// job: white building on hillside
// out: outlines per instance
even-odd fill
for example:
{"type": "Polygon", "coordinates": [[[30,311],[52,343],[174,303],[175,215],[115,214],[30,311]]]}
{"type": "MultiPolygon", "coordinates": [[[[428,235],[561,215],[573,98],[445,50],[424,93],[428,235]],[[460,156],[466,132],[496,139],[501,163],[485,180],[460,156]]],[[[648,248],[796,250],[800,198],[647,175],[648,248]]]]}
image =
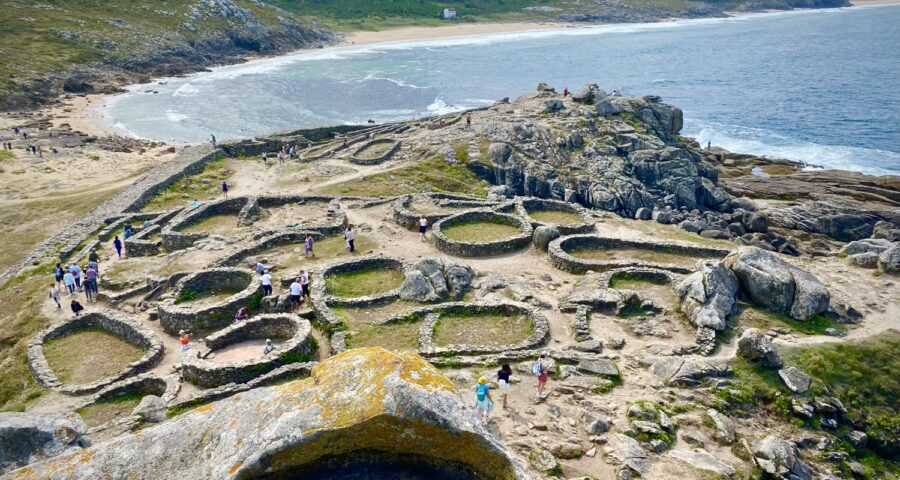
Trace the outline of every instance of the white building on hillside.
{"type": "Polygon", "coordinates": [[[443,11],[443,19],[452,19],[456,17],[456,9],[454,8],[445,8],[443,11]]]}

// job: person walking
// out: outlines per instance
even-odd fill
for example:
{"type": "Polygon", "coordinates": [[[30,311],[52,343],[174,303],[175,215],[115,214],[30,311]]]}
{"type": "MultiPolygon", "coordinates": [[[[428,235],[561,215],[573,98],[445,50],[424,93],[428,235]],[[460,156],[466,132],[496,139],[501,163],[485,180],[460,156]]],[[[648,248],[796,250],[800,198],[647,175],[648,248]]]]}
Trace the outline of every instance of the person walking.
{"type": "Polygon", "coordinates": [[[211,134],[210,136],[210,140],[213,148],[215,149],[217,146],[216,138],[214,134],[211,134]]]}
{"type": "Polygon", "coordinates": [[[89,302],[96,302],[96,296],[98,293],[98,274],[97,270],[89,266],[85,272],[85,289],[87,297],[89,302]]]}
{"type": "Polygon", "coordinates": [[[122,242],[119,238],[118,236],[115,236],[113,243],[114,246],[117,253],[117,257],[121,259],[122,255],[122,242]]]}
{"type": "Polygon", "coordinates": [[[265,150],[262,154],[262,160],[265,166],[268,166],[267,160],[268,158],[268,152],[265,152],[265,150]]]}
{"type": "Polygon", "coordinates": [[[81,280],[82,280],[81,276],[82,270],[79,266],[72,262],[69,267],[69,272],[73,275],[76,287],[80,290],[82,289],[82,284],[81,280]]]}
{"type": "MultiPolygon", "coordinates": [[[[96,251],[97,250],[92,250],[89,254],[88,259],[90,262],[94,262],[99,266],[99,260],[100,260],[99,256],[96,251]]],[[[99,272],[99,267],[98,269],[99,272]]]]}
{"type": "Polygon", "coordinates": [[[314,241],[313,237],[311,233],[307,233],[304,240],[304,247],[305,257],[308,258],[311,256],[315,256],[313,251],[314,247],[314,241]]]}
{"type": "Polygon", "coordinates": [[[229,186],[228,185],[226,181],[223,181],[221,187],[223,194],[224,198],[227,199],[228,197],[229,186]]]}
{"type": "Polygon", "coordinates": [[[267,272],[267,267],[262,263],[258,260],[255,267],[257,274],[262,275],[267,272]]]}
{"type": "Polygon", "coordinates": [[[65,273],[60,263],[57,263],[55,268],[54,271],[54,275],[56,282],[57,287],[61,285],[63,280],[64,273],[65,273]]]}
{"type": "Polygon", "coordinates": [[[273,344],[271,339],[266,339],[265,341],[265,345],[263,353],[266,355],[272,352],[275,348],[273,344]]]}
{"type": "Polygon", "coordinates": [[[509,364],[503,364],[497,373],[499,390],[500,390],[502,401],[502,407],[505,411],[507,408],[507,399],[510,386],[510,379],[512,372],[511,368],[509,364]]]}
{"type": "Polygon", "coordinates": [[[549,361],[549,355],[547,351],[543,351],[540,356],[539,360],[535,364],[533,368],[533,372],[536,376],[538,381],[537,388],[537,396],[538,400],[546,398],[546,394],[544,394],[544,390],[549,377],[550,362],[549,361]]]}
{"type": "Polygon", "coordinates": [[[73,295],[75,291],[75,282],[74,275],[70,272],[64,272],[63,281],[65,286],[69,293],[69,296],[73,295]]]}
{"type": "Polygon", "coordinates": [[[476,397],[475,407],[476,411],[483,423],[487,423],[490,419],[490,415],[493,409],[493,401],[490,394],[490,389],[486,376],[479,377],[478,383],[475,387],[476,397]]]}
{"type": "Polygon", "coordinates": [[[470,113],[466,115],[466,129],[469,130],[471,129],[472,125],[472,118],[470,113]]]}
{"type": "Polygon", "coordinates": [[[351,254],[355,252],[355,243],[354,245],[355,237],[355,233],[352,228],[352,225],[348,225],[344,233],[344,236],[348,250],[351,254]]]}
{"type": "Polygon", "coordinates": [[[57,309],[61,309],[61,302],[60,293],[56,285],[52,283],[50,288],[49,293],[50,298],[54,300],[57,305],[57,309]]]}
{"type": "Polygon", "coordinates": [[[420,216],[419,223],[419,232],[421,236],[421,240],[424,241],[426,240],[426,234],[428,226],[428,221],[424,214],[420,216]]]}
{"type": "Polygon", "coordinates": [[[71,302],[70,307],[75,316],[78,317],[81,312],[84,311],[84,307],[76,300],[74,298],[71,302]]]}
{"type": "Polygon", "coordinates": [[[301,270],[300,275],[300,283],[302,290],[302,294],[305,298],[310,296],[309,281],[310,283],[309,277],[309,273],[304,270],[301,270]]]}
{"type": "Polygon", "coordinates": [[[272,277],[268,270],[265,270],[262,276],[262,287],[264,296],[268,296],[272,294],[273,290],[272,283],[272,277]]]}
{"type": "Polygon", "coordinates": [[[567,87],[565,87],[563,92],[564,98],[569,96],[569,91],[567,87]]]}
{"type": "Polygon", "coordinates": [[[184,330],[180,330],[179,332],[180,352],[184,353],[191,349],[192,347],[191,339],[192,335],[191,333],[184,330]]]}
{"type": "Polygon", "coordinates": [[[303,294],[303,289],[298,276],[290,285],[290,307],[292,312],[297,310],[302,302],[303,294]]]}

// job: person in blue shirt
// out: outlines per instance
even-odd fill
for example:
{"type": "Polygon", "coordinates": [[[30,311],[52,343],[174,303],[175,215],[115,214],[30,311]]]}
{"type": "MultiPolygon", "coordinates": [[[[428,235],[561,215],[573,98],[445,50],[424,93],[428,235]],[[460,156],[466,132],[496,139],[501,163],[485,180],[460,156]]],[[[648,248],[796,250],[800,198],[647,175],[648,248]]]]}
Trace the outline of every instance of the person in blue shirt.
{"type": "Polygon", "coordinates": [[[490,419],[490,415],[493,409],[493,401],[490,394],[487,377],[483,376],[479,378],[478,383],[475,387],[476,397],[475,409],[484,423],[487,423],[490,419]]]}

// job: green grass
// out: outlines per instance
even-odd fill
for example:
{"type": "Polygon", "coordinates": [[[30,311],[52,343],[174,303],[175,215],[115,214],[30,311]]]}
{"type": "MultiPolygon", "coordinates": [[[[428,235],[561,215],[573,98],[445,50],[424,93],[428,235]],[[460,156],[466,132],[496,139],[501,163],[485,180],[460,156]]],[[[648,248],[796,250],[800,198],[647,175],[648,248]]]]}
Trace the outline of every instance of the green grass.
{"type": "Polygon", "coordinates": [[[126,365],[139,359],[145,354],[144,350],[101,329],[85,329],[44,343],[43,351],[49,365],[61,382],[66,383],[85,384],[108,377],[122,370],[126,365]]]}
{"type": "Polygon", "coordinates": [[[155,196],[146,204],[142,207],[142,211],[149,212],[167,211],[179,207],[189,206],[191,198],[200,200],[218,198],[219,194],[212,196],[206,192],[213,188],[219,189],[223,180],[229,181],[229,186],[234,189],[235,185],[230,180],[235,172],[235,166],[231,163],[238,160],[223,158],[207,163],[198,174],[183,177],[155,196]],[[183,198],[187,194],[190,198],[183,198]]]}
{"type": "Polygon", "coordinates": [[[0,411],[23,411],[28,402],[39,397],[45,390],[34,381],[27,365],[26,352],[27,343],[38,331],[49,325],[49,320],[41,314],[40,307],[45,302],[52,275],[49,270],[41,268],[37,271],[22,275],[8,282],[0,288],[0,309],[6,313],[0,324],[0,364],[2,368],[0,376],[0,411]]]}
{"type": "Polygon", "coordinates": [[[398,288],[403,281],[404,275],[402,271],[394,269],[371,268],[352,272],[329,275],[325,277],[327,294],[348,298],[352,298],[372,295],[389,291],[398,288]]]}
{"type": "Polygon", "coordinates": [[[17,158],[14,152],[7,150],[0,150],[0,161],[13,160],[17,158]]]}
{"type": "Polygon", "coordinates": [[[176,304],[185,303],[192,303],[194,307],[200,304],[207,305],[212,305],[218,303],[243,290],[242,288],[220,288],[222,289],[207,290],[200,292],[196,292],[189,290],[182,290],[176,298],[175,301],[176,304]]]}
{"type": "Polygon", "coordinates": [[[582,223],[582,219],[579,215],[559,210],[537,210],[528,212],[529,217],[539,222],[558,225],[573,225],[582,223]]]}
{"type": "Polygon", "coordinates": [[[415,303],[403,301],[396,301],[387,304],[373,307],[332,307],[332,311],[343,320],[348,329],[352,331],[358,331],[362,330],[376,322],[398,314],[401,314],[416,307],[415,303]]]}
{"type": "Polygon", "coordinates": [[[462,164],[447,165],[440,156],[419,163],[398,169],[315,189],[317,193],[331,195],[385,197],[426,191],[426,187],[430,187],[432,191],[450,193],[455,193],[485,198],[490,185],[484,180],[479,178],[462,164]]]}
{"type": "Polygon", "coordinates": [[[523,233],[518,227],[499,221],[493,222],[487,221],[461,222],[444,227],[442,231],[449,239],[457,241],[473,243],[497,241],[515,236],[523,233]]]}
{"type": "Polygon", "coordinates": [[[513,344],[527,339],[534,330],[534,323],[525,316],[517,314],[509,315],[498,312],[487,311],[483,312],[472,311],[463,313],[446,313],[441,315],[435,329],[434,341],[435,345],[442,346],[465,344],[485,346],[496,346],[513,344]]]}
{"type": "Polygon", "coordinates": [[[76,411],[82,418],[89,427],[95,427],[110,421],[130,415],[133,410],[140,402],[144,395],[141,391],[120,396],[107,400],[89,405],[76,411]]]}
{"type": "Polygon", "coordinates": [[[846,331],[845,325],[834,322],[824,315],[817,315],[807,321],[798,321],[780,313],[770,312],[760,308],[754,307],[744,304],[739,304],[738,323],[742,325],[767,330],[772,328],[785,327],[789,328],[795,332],[807,335],[827,335],[825,330],[829,328],[834,328],[839,331],[846,331]]]}
{"type": "Polygon", "coordinates": [[[567,252],[571,255],[577,258],[587,260],[614,261],[633,261],[635,260],[656,263],[680,265],[686,267],[693,267],[699,259],[704,257],[697,257],[684,254],[649,249],[629,248],[579,248],[567,252]]]}
{"type": "Polygon", "coordinates": [[[390,350],[401,351],[414,351],[418,349],[418,339],[420,322],[405,322],[386,325],[376,325],[356,333],[349,334],[347,342],[349,348],[357,348],[375,346],[379,346],[390,350]]]}
{"type": "MultiPolygon", "coordinates": [[[[266,265],[276,265],[281,273],[293,274],[312,265],[340,258],[350,257],[351,255],[342,236],[331,236],[314,242],[314,255],[308,258],[304,256],[302,243],[276,246],[262,252],[255,257],[267,259],[266,265]]],[[[358,234],[355,240],[356,251],[364,253],[378,250],[380,245],[374,237],[366,234],[358,234]]]]}
{"type": "Polygon", "coordinates": [[[234,235],[242,227],[238,227],[238,215],[232,215],[224,214],[222,215],[214,215],[203,219],[198,222],[191,224],[179,229],[180,232],[187,233],[210,233],[226,235],[234,235]]]}

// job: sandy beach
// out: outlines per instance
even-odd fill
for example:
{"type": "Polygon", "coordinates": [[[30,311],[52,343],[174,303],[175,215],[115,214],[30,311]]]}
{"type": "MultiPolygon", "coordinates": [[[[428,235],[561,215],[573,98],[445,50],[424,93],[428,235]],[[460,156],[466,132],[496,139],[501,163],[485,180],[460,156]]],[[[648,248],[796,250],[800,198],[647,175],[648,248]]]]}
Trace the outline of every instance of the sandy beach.
{"type": "Polygon", "coordinates": [[[347,33],[339,46],[362,45],[391,42],[449,38],[464,36],[511,33],[540,30],[571,28],[582,26],[578,24],[550,22],[516,22],[512,23],[478,23],[456,24],[432,27],[405,27],[380,31],[364,31],[347,33]]]}

